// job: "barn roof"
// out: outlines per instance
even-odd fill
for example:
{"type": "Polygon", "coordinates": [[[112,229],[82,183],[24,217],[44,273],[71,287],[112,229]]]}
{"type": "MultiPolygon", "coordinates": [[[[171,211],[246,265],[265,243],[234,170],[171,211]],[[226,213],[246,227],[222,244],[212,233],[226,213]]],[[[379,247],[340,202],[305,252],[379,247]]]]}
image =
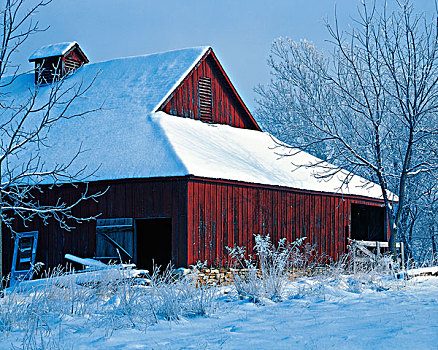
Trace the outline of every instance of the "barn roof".
{"type": "Polygon", "coordinates": [[[61,56],[68,52],[69,50],[78,45],[77,42],[62,42],[64,43],[59,43],[47,45],[42,47],[38,49],[29,57],[29,61],[33,61],[39,59],[49,57],[61,56]]]}
{"type": "Polygon", "coordinates": [[[380,187],[358,176],[353,176],[349,181],[348,186],[343,183],[352,174],[333,166],[305,152],[299,150],[281,142],[268,133],[252,130],[231,127],[227,125],[209,124],[190,119],[174,117],[159,111],[152,116],[154,122],[158,123],[166,135],[175,152],[183,163],[186,173],[202,177],[234,180],[252,183],[256,183],[288,187],[321,192],[340,193],[379,198],[381,194],[380,187]],[[324,180],[315,174],[323,175],[340,170],[336,175],[324,180]]]}
{"type": "MultiPolygon", "coordinates": [[[[210,48],[198,47],[142,56],[124,58],[86,65],[66,80],[66,87],[89,82],[97,76],[96,80],[86,94],[86,98],[79,99],[69,108],[70,114],[78,113],[103,106],[102,110],[77,118],[60,120],[50,131],[46,144],[51,146],[40,151],[47,168],[71,161],[79,148],[83,151],[72,164],[71,172],[75,172],[86,166],[88,172],[94,175],[87,180],[103,180],[191,175],[297,188],[306,190],[357,195],[375,198],[382,197],[378,185],[366,183],[360,176],[353,176],[348,186],[341,186],[345,176],[352,176],[344,170],[328,181],[316,179],[314,168],[297,167],[296,164],[315,163],[318,159],[304,152],[288,157],[279,157],[279,154],[290,153],[290,148],[280,147],[271,135],[258,131],[235,128],[226,125],[208,124],[199,121],[167,115],[156,110],[196,65],[210,48]]],[[[26,98],[29,88],[34,89],[34,78],[31,73],[20,77],[10,86],[9,97],[18,100],[26,98]]],[[[50,87],[40,87],[40,103],[46,98],[50,87]]],[[[43,183],[50,183],[51,179],[44,179],[43,183]]]]}

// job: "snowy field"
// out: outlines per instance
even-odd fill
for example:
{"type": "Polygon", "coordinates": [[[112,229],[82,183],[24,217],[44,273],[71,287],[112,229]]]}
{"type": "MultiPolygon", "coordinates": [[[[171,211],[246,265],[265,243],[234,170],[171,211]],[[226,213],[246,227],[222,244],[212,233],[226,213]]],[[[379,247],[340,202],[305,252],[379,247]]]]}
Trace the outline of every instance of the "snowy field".
{"type": "MultiPolygon", "coordinates": [[[[183,316],[176,320],[166,320],[158,315],[154,323],[139,314],[142,303],[133,305],[136,310],[119,309],[120,299],[109,299],[98,312],[91,313],[73,304],[74,296],[69,301],[76,310],[74,315],[51,311],[26,319],[25,328],[12,324],[19,321],[9,314],[9,327],[5,298],[0,303],[3,309],[0,337],[1,349],[43,348],[54,349],[299,349],[438,349],[438,277],[418,277],[407,281],[384,278],[378,281],[350,276],[335,277],[307,277],[289,282],[285,287],[283,301],[275,303],[266,298],[254,303],[247,299],[239,298],[233,287],[222,287],[217,289],[206,316],[183,316]]],[[[54,299],[45,308],[54,306],[60,300],[54,299]]],[[[91,308],[96,295],[92,295],[88,302],[91,308]]],[[[143,292],[148,293],[147,287],[143,292]]]]}

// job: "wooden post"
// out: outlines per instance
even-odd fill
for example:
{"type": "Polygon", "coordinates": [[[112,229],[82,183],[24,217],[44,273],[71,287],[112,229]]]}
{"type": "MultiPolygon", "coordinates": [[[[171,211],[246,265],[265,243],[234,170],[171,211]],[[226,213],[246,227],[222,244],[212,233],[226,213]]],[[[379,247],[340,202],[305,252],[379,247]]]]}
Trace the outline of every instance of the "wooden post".
{"type": "Polygon", "coordinates": [[[380,243],[378,240],[376,243],[376,259],[377,261],[380,257],[380,243]]]}
{"type": "Polygon", "coordinates": [[[350,244],[351,244],[353,255],[353,273],[356,274],[356,249],[355,242],[351,242],[350,244]]]}
{"type": "Polygon", "coordinates": [[[404,248],[404,242],[400,242],[400,246],[401,262],[402,267],[401,265],[402,269],[403,268],[405,267],[405,263],[404,248]]]}

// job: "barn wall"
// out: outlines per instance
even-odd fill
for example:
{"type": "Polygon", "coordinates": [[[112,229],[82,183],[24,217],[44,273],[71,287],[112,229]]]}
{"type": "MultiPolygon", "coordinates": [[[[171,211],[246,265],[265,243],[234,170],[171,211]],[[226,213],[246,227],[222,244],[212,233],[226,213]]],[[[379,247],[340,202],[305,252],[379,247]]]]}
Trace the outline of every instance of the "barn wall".
{"type": "MultiPolygon", "coordinates": [[[[172,250],[173,262],[177,265],[186,265],[187,258],[186,251],[186,227],[187,181],[183,178],[168,179],[111,181],[89,183],[88,193],[95,193],[109,188],[106,194],[98,199],[98,203],[91,200],[81,203],[73,212],[74,216],[87,217],[101,213],[100,218],[147,218],[170,217],[172,221],[172,250]]],[[[96,221],[73,225],[77,227],[70,232],[61,229],[58,224],[51,219],[46,227],[37,219],[25,227],[17,221],[15,229],[19,232],[38,230],[39,234],[36,261],[43,262],[48,268],[65,263],[64,254],[69,253],[83,257],[93,257],[95,253],[96,237],[96,221]]],[[[76,188],[69,186],[63,186],[50,191],[46,191],[40,197],[42,203],[54,203],[60,197],[67,203],[73,203],[85,189],[84,184],[76,188]]],[[[9,232],[5,232],[3,239],[3,261],[4,271],[9,272],[11,268],[13,249],[13,242],[9,232]]]]}
{"type": "Polygon", "coordinates": [[[254,233],[269,234],[275,242],[284,237],[290,242],[301,237],[307,237],[306,242],[316,246],[319,253],[324,253],[335,259],[346,250],[346,239],[349,235],[350,229],[350,213],[351,203],[374,205],[382,205],[377,201],[371,201],[358,198],[351,198],[319,193],[314,193],[271,186],[260,186],[241,183],[203,179],[194,179],[188,183],[188,245],[189,265],[197,261],[208,261],[214,265],[227,265],[227,254],[226,247],[245,246],[248,253],[252,252],[254,233]]]}
{"type": "Polygon", "coordinates": [[[211,54],[201,61],[197,68],[191,73],[175,91],[173,96],[161,110],[169,114],[200,120],[198,105],[198,81],[201,76],[212,78],[212,122],[217,123],[230,125],[236,127],[258,130],[258,127],[235,96],[230,86],[212,55],[211,54]]]}
{"type": "MultiPolygon", "coordinates": [[[[189,180],[183,176],[182,178],[171,178],[97,182],[89,184],[89,194],[104,190],[109,186],[108,192],[96,203],[92,201],[83,202],[74,211],[74,215],[85,217],[101,213],[100,218],[149,218],[168,217],[172,218],[172,249],[173,263],[178,266],[187,266],[199,260],[208,262],[214,265],[226,265],[228,256],[225,248],[237,245],[246,247],[249,254],[252,250],[254,233],[270,234],[274,242],[285,236],[289,242],[301,237],[307,237],[306,242],[316,246],[319,253],[325,253],[335,259],[346,250],[346,239],[350,231],[350,209],[352,203],[371,205],[382,205],[379,201],[309,192],[284,188],[193,177],[189,180]]],[[[17,224],[15,228],[19,232],[39,230],[39,237],[36,261],[44,262],[48,268],[65,263],[64,254],[69,253],[83,257],[93,257],[95,253],[96,237],[96,222],[76,224],[76,228],[69,232],[60,229],[58,224],[50,220],[47,226],[42,225],[40,220],[35,220],[26,228],[17,224]]],[[[60,196],[67,204],[75,201],[84,189],[83,185],[77,189],[67,185],[45,193],[40,198],[43,203],[52,203],[60,196]]],[[[3,261],[4,271],[10,271],[13,249],[13,242],[9,234],[4,234],[3,239],[3,261]]]]}

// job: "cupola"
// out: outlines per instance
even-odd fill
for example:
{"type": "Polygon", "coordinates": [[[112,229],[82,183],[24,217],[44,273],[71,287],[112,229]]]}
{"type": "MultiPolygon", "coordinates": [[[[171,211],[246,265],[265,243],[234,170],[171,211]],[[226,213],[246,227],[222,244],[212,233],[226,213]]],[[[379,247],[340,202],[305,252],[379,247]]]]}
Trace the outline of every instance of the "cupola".
{"type": "Polygon", "coordinates": [[[35,62],[35,84],[47,84],[56,81],[85,64],[89,62],[89,61],[77,42],[64,42],[62,43],[53,44],[42,47],[35,51],[29,58],[29,62],[35,62]]]}

